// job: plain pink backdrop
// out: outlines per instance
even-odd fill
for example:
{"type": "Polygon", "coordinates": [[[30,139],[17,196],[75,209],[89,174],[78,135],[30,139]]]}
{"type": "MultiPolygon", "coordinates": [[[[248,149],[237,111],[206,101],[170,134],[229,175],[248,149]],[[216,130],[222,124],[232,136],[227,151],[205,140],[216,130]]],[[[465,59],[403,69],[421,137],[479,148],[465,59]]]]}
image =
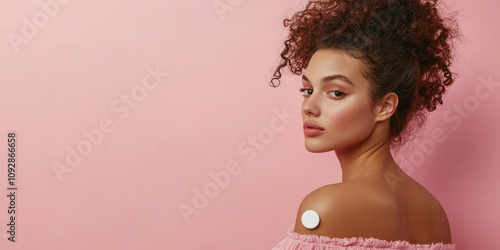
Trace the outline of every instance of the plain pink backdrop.
{"type": "MultiPolygon", "coordinates": [[[[0,5],[0,53],[1,57],[0,132],[1,169],[0,176],[0,249],[125,249],[270,249],[285,237],[286,229],[294,223],[298,206],[306,194],[321,186],[341,181],[341,171],[334,153],[313,154],[305,151],[300,108],[302,100],[299,77],[286,73],[281,86],[275,89],[268,85],[279,55],[285,33],[282,20],[304,5],[306,1],[292,0],[261,1],[229,0],[211,1],[68,1],[42,0],[38,1],[3,1],[0,5]],[[8,131],[17,131],[17,159],[16,244],[7,240],[7,135],[8,131]],[[84,132],[98,129],[103,119],[112,128],[72,167],[58,179],[53,167],[56,162],[65,165],[69,150],[90,145],[84,132]],[[217,184],[211,175],[227,172],[227,164],[236,163],[226,183],[217,184]],[[151,85],[155,83],[150,71],[163,71],[155,88],[142,86],[144,80],[151,85]],[[186,221],[178,206],[197,209],[186,221]],[[225,13],[217,13],[214,2],[231,6],[225,13]],[[213,198],[197,198],[196,190],[206,191],[213,198]],[[127,105],[122,96],[135,98],[127,105]]],[[[448,2],[460,12],[459,19],[465,39],[458,46],[455,70],[460,76],[446,97],[444,105],[431,115],[421,143],[408,144],[411,151],[400,155],[402,166],[439,199],[448,214],[454,242],[458,249],[498,249],[500,224],[500,191],[499,176],[500,148],[499,117],[500,97],[498,1],[475,1],[457,0],[448,2]],[[446,138],[436,142],[431,135],[437,130],[446,138]],[[482,84],[490,80],[489,90],[482,84]],[[457,111],[460,104],[465,111],[457,111]]]]}

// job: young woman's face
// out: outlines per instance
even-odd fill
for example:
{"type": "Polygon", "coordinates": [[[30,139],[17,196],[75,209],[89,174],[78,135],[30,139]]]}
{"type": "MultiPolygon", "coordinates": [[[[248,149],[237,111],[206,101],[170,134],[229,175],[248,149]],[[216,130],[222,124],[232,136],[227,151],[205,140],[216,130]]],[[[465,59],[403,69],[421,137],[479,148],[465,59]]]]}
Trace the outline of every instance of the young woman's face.
{"type": "Polygon", "coordinates": [[[304,98],[302,106],[302,116],[304,124],[305,146],[309,152],[325,152],[342,148],[353,145],[362,141],[368,137],[374,128],[376,113],[370,106],[370,83],[362,74],[361,70],[362,62],[340,50],[328,49],[321,49],[314,53],[303,76],[303,88],[304,98]],[[307,129],[309,120],[323,129],[319,130],[307,129]]]}

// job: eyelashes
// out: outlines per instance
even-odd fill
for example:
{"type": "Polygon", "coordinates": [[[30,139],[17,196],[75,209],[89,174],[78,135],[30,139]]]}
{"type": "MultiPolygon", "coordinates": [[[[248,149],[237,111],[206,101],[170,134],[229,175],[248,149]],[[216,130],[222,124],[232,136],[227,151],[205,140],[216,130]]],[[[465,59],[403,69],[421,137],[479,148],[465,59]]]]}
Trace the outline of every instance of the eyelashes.
{"type": "Polygon", "coordinates": [[[312,94],[312,89],[300,88],[299,91],[302,92],[304,97],[306,96],[305,92],[308,91],[310,91],[309,95],[312,94]]]}
{"type": "MultiPolygon", "coordinates": [[[[346,95],[345,94],[345,93],[341,91],[331,91],[327,93],[329,93],[332,99],[339,99],[346,95]],[[331,93],[333,94],[330,94],[331,93]]],[[[303,97],[307,97],[311,95],[313,92],[313,90],[308,88],[300,88],[299,91],[303,93],[303,97]],[[306,93],[307,91],[307,95],[306,93]]]]}

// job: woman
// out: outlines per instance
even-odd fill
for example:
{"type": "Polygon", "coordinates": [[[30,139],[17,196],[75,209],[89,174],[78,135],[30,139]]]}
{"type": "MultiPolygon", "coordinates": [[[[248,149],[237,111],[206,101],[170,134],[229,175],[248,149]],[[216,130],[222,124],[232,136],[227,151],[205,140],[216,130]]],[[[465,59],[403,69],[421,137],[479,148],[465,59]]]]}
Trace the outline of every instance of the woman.
{"type": "Polygon", "coordinates": [[[295,224],[288,229],[287,236],[273,249],[372,249],[455,249],[451,236],[449,223],[444,209],[434,196],[404,172],[393,159],[390,149],[399,147],[406,141],[411,139],[414,132],[423,125],[426,112],[434,111],[437,105],[442,104],[442,97],[447,87],[453,83],[454,75],[449,69],[452,58],[452,39],[458,36],[458,31],[452,18],[443,18],[438,11],[437,1],[411,0],[326,0],[309,2],[305,9],[284,21],[285,28],[290,26],[290,32],[281,55],[282,61],[275,71],[271,84],[274,88],[278,86],[282,68],[287,66],[296,75],[302,74],[303,94],[302,117],[304,122],[305,148],[311,152],[325,152],[334,150],[342,168],[342,183],[323,186],[306,196],[299,207],[295,224]]]}

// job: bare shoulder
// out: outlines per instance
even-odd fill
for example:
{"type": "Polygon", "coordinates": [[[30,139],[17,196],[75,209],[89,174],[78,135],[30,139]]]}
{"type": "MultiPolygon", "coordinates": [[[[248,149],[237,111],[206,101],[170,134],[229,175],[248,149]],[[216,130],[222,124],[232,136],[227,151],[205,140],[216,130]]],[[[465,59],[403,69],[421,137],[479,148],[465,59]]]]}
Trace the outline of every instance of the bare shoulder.
{"type": "Polygon", "coordinates": [[[362,184],[352,183],[339,183],[330,185],[323,186],[313,191],[305,197],[299,207],[296,219],[295,228],[295,232],[302,234],[311,234],[327,236],[331,238],[356,237],[371,237],[388,240],[397,240],[402,238],[399,228],[399,222],[397,208],[397,203],[390,195],[386,195],[382,192],[375,190],[371,190],[362,184]],[[315,229],[308,229],[302,225],[302,214],[308,210],[313,210],[320,216],[320,223],[315,229]]]}
{"type": "Polygon", "coordinates": [[[412,199],[408,199],[408,223],[412,228],[414,233],[411,236],[413,241],[421,243],[441,242],[446,243],[451,243],[451,233],[447,215],[441,203],[425,188],[412,179],[408,184],[407,190],[403,189],[404,193],[409,195],[412,199]]]}
{"type": "Polygon", "coordinates": [[[409,178],[392,191],[388,189],[386,181],[380,178],[366,178],[361,180],[347,183],[341,183],[323,186],[308,194],[301,203],[297,213],[295,225],[295,232],[302,234],[310,234],[326,236],[331,238],[370,237],[389,241],[404,240],[414,244],[445,243],[451,243],[451,235],[448,220],[444,208],[434,196],[416,181],[409,178]],[[303,225],[301,220],[303,213],[308,210],[313,210],[319,215],[320,221],[316,228],[308,229],[303,225]]]}

